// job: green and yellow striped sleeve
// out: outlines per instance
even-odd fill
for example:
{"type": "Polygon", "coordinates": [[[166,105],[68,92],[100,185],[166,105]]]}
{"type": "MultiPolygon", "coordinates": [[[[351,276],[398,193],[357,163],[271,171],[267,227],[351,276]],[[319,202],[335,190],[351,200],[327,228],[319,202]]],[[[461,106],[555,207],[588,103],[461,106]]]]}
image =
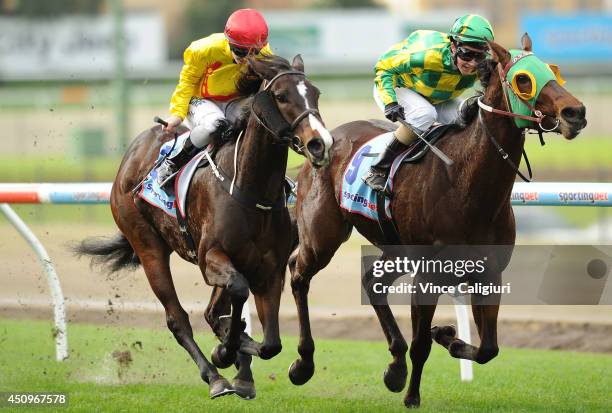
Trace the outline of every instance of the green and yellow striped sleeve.
{"type": "Polygon", "coordinates": [[[410,54],[400,49],[401,43],[380,57],[375,67],[375,84],[380,98],[385,105],[398,101],[394,89],[398,85],[398,77],[402,74],[407,74],[411,72],[410,59],[410,54]]]}

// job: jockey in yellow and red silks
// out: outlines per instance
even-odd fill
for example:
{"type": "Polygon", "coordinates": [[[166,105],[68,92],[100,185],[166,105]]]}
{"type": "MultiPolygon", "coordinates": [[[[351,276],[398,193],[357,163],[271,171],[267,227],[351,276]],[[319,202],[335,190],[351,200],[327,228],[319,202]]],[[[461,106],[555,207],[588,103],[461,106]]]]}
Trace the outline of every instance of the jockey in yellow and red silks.
{"type": "Polygon", "coordinates": [[[166,120],[169,125],[163,129],[171,132],[182,123],[190,129],[190,134],[180,152],[170,158],[166,158],[158,170],[158,183],[163,186],[192,156],[211,142],[213,134],[220,128],[228,126],[223,112],[227,103],[238,96],[236,82],[247,70],[246,58],[250,55],[271,55],[272,52],[267,42],[268,28],[266,21],[260,13],[252,9],[241,9],[234,12],[228,19],[223,33],[217,33],[191,43],[184,53],[184,64],[180,74],[180,80],[172,96],[170,106],[170,115],[166,120]]]}

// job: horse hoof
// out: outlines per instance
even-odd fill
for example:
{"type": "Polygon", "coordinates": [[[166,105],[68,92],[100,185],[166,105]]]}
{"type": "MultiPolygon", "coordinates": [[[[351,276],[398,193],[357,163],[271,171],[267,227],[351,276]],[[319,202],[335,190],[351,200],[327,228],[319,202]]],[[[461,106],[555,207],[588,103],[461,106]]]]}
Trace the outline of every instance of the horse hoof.
{"type": "Polygon", "coordinates": [[[231,394],[233,394],[235,391],[230,383],[226,379],[219,375],[216,379],[212,380],[209,386],[210,390],[209,391],[211,400],[215,398],[231,394]]]}
{"type": "Polygon", "coordinates": [[[307,363],[301,359],[296,359],[291,365],[289,369],[289,377],[291,382],[295,385],[302,385],[310,380],[314,373],[314,363],[307,363]]]}
{"type": "Polygon", "coordinates": [[[465,351],[465,343],[461,340],[458,339],[452,342],[451,342],[448,348],[448,350],[451,356],[455,358],[463,358],[465,351]]]}
{"type": "Polygon", "coordinates": [[[405,406],[408,408],[419,408],[420,406],[420,397],[406,397],[404,401],[405,406]]]}
{"type": "Polygon", "coordinates": [[[407,376],[407,370],[406,366],[401,367],[397,367],[393,364],[390,364],[387,368],[384,373],[384,381],[385,385],[389,391],[397,393],[402,391],[406,384],[407,376]]]}
{"type": "Polygon", "coordinates": [[[453,325],[448,325],[446,326],[440,326],[442,327],[434,326],[431,330],[432,338],[439,344],[442,338],[442,337],[447,336],[453,339],[456,335],[456,330],[453,325]]]}
{"type": "Polygon", "coordinates": [[[256,395],[255,387],[254,382],[238,379],[234,379],[232,386],[235,391],[236,395],[245,400],[251,400],[255,399],[256,395]]]}
{"type": "Polygon", "coordinates": [[[213,350],[211,354],[211,359],[214,365],[218,368],[224,369],[230,367],[236,361],[237,352],[229,352],[223,344],[218,344],[213,350]]]}

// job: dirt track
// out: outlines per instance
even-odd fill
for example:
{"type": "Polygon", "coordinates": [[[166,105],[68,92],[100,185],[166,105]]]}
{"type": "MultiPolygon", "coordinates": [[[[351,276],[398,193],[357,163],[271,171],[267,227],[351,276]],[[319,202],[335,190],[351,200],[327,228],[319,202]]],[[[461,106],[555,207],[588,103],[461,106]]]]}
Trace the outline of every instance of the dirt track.
{"type": "MultiPolygon", "coordinates": [[[[115,231],[112,226],[54,225],[31,227],[44,244],[55,263],[67,301],[70,321],[114,323],[165,328],[163,310],[151,291],[142,270],[110,278],[90,269],[86,260],[76,260],[67,250],[66,243],[91,235],[110,235],[115,231]]],[[[612,352],[612,306],[506,306],[501,308],[499,332],[501,345],[517,347],[531,347],[606,352],[612,352]]],[[[314,337],[380,340],[384,339],[371,307],[360,305],[359,269],[361,240],[354,236],[339,252],[329,266],[312,281],[310,298],[314,337]]],[[[50,300],[46,280],[35,256],[13,228],[0,222],[0,260],[2,264],[0,300],[0,317],[19,318],[50,318],[50,300]]],[[[176,287],[183,304],[190,313],[195,328],[204,328],[202,313],[208,301],[210,288],[206,286],[196,267],[173,257],[172,265],[176,287]]],[[[285,290],[281,306],[282,334],[297,334],[296,312],[291,294],[285,290]]],[[[434,323],[453,323],[454,309],[450,306],[439,306],[434,323]]],[[[403,331],[409,337],[409,307],[395,307],[403,331]]]]}

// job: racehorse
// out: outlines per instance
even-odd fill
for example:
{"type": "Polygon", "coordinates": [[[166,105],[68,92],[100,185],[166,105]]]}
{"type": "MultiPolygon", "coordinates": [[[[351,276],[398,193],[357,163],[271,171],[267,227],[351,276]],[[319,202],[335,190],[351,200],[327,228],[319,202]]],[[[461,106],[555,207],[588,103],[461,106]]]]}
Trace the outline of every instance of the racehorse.
{"type": "MultiPolygon", "coordinates": [[[[502,109],[512,86],[501,82],[514,62],[509,51],[496,43],[490,42],[492,58],[481,63],[480,76],[484,92],[466,127],[450,130],[436,146],[455,162],[452,166],[446,165],[440,158],[429,155],[419,164],[404,166],[395,174],[391,209],[402,245],[515,245],[515,223],[510,198],[525,140],[524,132],[514,123],[514,114],[502,109]]],[[[376,222],[340,208],[340,190],[344,172],[356,151],[369,140],[394,128],[389,123],[386,128],[378,121],[355,121],[339,126],[331,132],[335,141],[332,160],[327,168],[314,171],[310,165],[304,165],[298,176],[298,190],[295,214],[299,233],[299,243],[290,257],[291,285],[297,307],[300,326],[299,357],[289,368],[291,382],[300,386],[314,375],[314,343],[310,329],[307,296],[311,278],[327,265],[338,248],[349,236],[353,227],[376,246],[389,243],[376,222]]],[[[471,305],[481,342],[479,347],[471,346],[457,338],[453,326],[430,327],[436,305],[416,305],[413,294],[411,303],[412,333],[410,352],[412,368],[409,386],[403,403],[408,407],[419,407],[421,372],[430,352],[432,339],[447,348],[452,356],[486,363],[498,354],[496,323],[500,299],[498,295],[492,305],[471,305]]],[[[573,139],[586,125],[585,106],[560,85],[552,79],[541,90],[530,117],[541,129],[560,133],[567,139],[573,139]]],[[[408,346],[388,305],[373,305],[389,346],[393,359],[384,373],[384,383],[390,391],[399,392],[404,388],[407,376],[406,354],[408,346]]],[[[519,94],[527,94],[536,87],[529,75],[524,73],[515,77],[519,94]]],[[[525,34],[522,39],[523,55],[528,56],[532,48],[531,39],[525,34]]]]}
{"type": "Polygon", "coordinates": [[[167,325],[180,345],[185,348],[198,367],[202,378],[209,386],[211,398],[235,392],[243,398],[255,398],[255,388],[250,367],[252,354],[267,360],[281,351],[278,321],[279,302],[287,263],[290,254],[291,224],[286,204],[285,179],[289,146],[297,148],[315,168],[327,165],[332,139],[318,112],[318,91],[305,76],[302,59],[298,54],[291,63],[280,57],[248,58],[249,71],[236,83],[242,95],[249,91],[258,93],[243,102],[242,121],[246,126],[238,148],[238,139],[221,146],[216,155],[216,166],[196,170],[187,198],[188,210],[186,225],[194,244],[192,249],[180,230],[176,220],[136,196],[133,190],[149,171],[160,151],[160,146],[173,137],[158,126],[142,132],[130,145],[124,157],[113,185],[111,195],[111,211],[120,232],[114,239],[85,239],[76,252],[93,256],[95,262],[109,265],[111,272],[141,264],[153,291],[165,309],[167,325]],[[204,316],[221,342],[213,351],[212,363],[208,361],[194,340],[187,312],[181,306],[175,290],[169,265],[169,257],[173,251],[186,260],[198,265],[206,283],[215,287],[204,316]],[[244,332],[244,322],[239,318],[250,290],[253,294],[257,311],[265,336],[262,343],[257,343],[244,332]],[[233,193],[241,192],[240,198],[234,197],[221,184],[220,171],[234,171],[233,193]],[[228,367],[235,362],[239,370],[232,386],[216,369],[228,367]],[[192,250],[198,251],[194,257],[188,253],[192,250]]]}

